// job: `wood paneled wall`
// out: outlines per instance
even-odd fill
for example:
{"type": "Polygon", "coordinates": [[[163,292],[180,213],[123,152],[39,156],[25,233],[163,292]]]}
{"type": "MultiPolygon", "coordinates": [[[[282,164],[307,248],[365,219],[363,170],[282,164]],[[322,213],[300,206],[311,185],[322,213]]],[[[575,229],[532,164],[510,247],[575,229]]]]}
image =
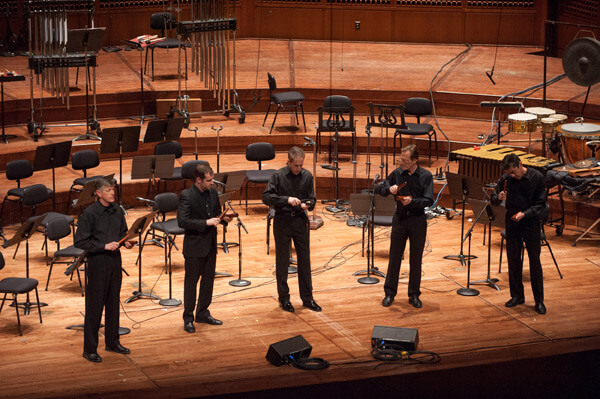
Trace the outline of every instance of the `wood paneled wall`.
{"type": "MultiPolygon", "coordinates": [[[[600,26],[600,3],[596,0],[576,0],[564,1],[542,0],[318,0],[235,0],[227,1],[229,13],[238,19],[238,37],[360,41],[375,41],[429,43],[458,43],[543,46],[547,19],[589,26],[600,26]]],[[[177,0],[95,0],[95,25],[107,27],[105,45],[120,45],[123,41],[142,34],[152,33],[149,24],[151,14],[177,6],[177,0]]],[[[5,39],[9,20],[12,31],[26,36],[26,0],[3,0],[0,4],[0,45],[5,39]]],[[[574,38],[584,29],[576,26],[554,25],[551,34],[551,47],[559,53],[574,38]]],[[[181,7],[180,19],[189,20],[191,0],[178,0],[181,7]]],[[[78,17],[73,26],[77,28],[87,24],[78,17]]],[[[591,29],[598,38],[600,30],[591,29]]]]}
{"type": "MultiPolygon", "coordinates": [[[[455,43],[525,45],[543,45],[544,21],[547,11],[546,0],[374,0],[235,0],[227,1],[229,12],[238,19],[238,37],[363,41],[409,42],[424,43],[455,43]]],[[[107,27],[105,45],[119,45],[123,41],[142,34],[152,33],[149,26],[150,14],[177,6],[177,0],[95,0],[95,25],[107,27]]],[[[26,0],[4,0],[0,10],[9,14],[13,31],[19,31],[26,24],[25,9],[26,0]]],[[[188,20],[191,0],[178,0],[181,7],[181,19],[188,20]]],[[[5,37],[6,24],[0,23],[0,41],[5,37]]]]}

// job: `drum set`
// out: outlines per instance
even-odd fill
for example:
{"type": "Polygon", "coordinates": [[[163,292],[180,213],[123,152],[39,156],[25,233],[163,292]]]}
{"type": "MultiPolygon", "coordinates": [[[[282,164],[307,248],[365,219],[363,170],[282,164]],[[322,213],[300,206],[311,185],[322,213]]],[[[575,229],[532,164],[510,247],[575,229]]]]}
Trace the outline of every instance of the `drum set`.
{"type": "Polygon", "coordinates": [[[573,164],[579,161],[595,156],[595,147],[590,146],[586,143],[600,140],[600,124],[590,123],[584,123],[582,118],[577,118],[575,123],[567,123],[567,115],[555,113],[553,109],[541,107],[528,107],[522,112],[508,115],[509,127],[509,132],[529,135],[529,144],[528,149],[531,153],[532,134],[540,129],[542,137],[542,156],[546,156],[547,150],[553,148],[552,143],[560,143],[559,156],[563,164],[573,164]]]}

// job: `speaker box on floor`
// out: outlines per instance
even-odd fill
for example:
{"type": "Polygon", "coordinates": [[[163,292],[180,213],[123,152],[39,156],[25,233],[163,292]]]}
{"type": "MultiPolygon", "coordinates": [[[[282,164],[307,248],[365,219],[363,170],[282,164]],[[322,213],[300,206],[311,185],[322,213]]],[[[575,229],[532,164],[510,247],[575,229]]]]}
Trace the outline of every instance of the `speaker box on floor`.
{"type": "Polygon", "coordinates": [[[371,341],[372,347],[379,347],[383,349],[398,349],[408,351],[415,351],[418,345],[418,330],[411,328],[392,327],[380,326],[374,326],[371,341]]]}
{"type": "Polygon", "coordinates": [[[275,366],[281,366],[292,362],[297,359],[309,356],[312,349],[311,345],[300,335],[271,344],[266,355],[266,359],[275,366]]]}

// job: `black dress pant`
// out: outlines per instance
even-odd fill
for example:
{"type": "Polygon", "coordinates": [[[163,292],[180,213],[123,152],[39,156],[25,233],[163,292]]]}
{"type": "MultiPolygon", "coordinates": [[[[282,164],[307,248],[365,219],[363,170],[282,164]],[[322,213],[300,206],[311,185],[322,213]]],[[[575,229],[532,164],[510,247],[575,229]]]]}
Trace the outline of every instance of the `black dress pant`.
{"type": "Polygon", "coordinates": [[[209,253],[206,257],[185,257],[184,297],[184,306],[183,319],[185,323],[190,322],[210,316],[210,312],[208,309],[212,301],[216,261],[216,247],[212,247],[209,253]],[[197,284],[201,275],[200,290],[197,303],[196,302],[197,284]],[[194,307],[196,310],[194,318],[194,307]]]}
{"type": "Polygon", "coordinates": [[[407,239],[410,240],[410,253],[409,262],[410,266],[408,292],[408,296],[415,295],[420,295],[420,290],[422,259],[423,252],[426,240],[427,226],[427,219],[426,215],[410,216],[400,219],[395,213],[392,223],[392,229],[390,242],[389,263],[384,288],[385,294],[395,297],[397,293],[398,283],[403,254],[406,246],[407,239]]]}
{"type": "Polygon", "coordinates": [[[290,299],[289,288],[287,281],[290,255],[290,241],[293,240],[297,255],[298,276],[300,296],[303,302],[309,302],[312,298],[312,282],[310,256],[310,243],[308,218],[304,215],[299,216],[281,215],[276,215],[274,220],[273,229],[276,247],[276,273],[278,297],[280,302],[287,301],[290,299]]]}
{"type": "Polygon", "coordinates": [[[116,347],[119,343],[119,314],[120,294],[122,279],[121,256],[119,250],[111,253],[93,254],[88,254],[88,264],[86,268],[87,282],[85,300],[84,339],[84,351],[88,353],[96,353],[98,345],[98,333],[104,308],[105,312],[105,345],[111,348],[116,347]]]}
{"type": "Polygon", "coordinates": [[[529,261],[531,285],[535,302],[543,302],[544,298],[543,287],[543,274],[540,260],[541,244],[541,232],[540,221],[536,219],[523,219],[518,222],[514,222],[507,217],[506,222],[506,245],[509,273],[509,279],[510,293],[512,298],[524,299],[524,289],[522,281],[523,267],[523,263],[521,259],[521,255],[524,243],[527,250],[529,261]]]}

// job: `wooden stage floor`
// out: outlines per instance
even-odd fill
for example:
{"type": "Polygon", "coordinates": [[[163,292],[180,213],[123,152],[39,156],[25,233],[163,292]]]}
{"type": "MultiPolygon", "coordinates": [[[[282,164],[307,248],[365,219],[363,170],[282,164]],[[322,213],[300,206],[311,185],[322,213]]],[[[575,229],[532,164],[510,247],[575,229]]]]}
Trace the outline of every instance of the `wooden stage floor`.
{"type": "MultiPolygon", "coordinates": [[[[228,284],[233,277],[217,277],[211,310],[224,326],[197,325],[196,334],[184,333],[180,307],[166,308],[147,298],[121,306],[121,324],[132,331],[121,340],[133,352],[126,357],[103,351],[102,337],[99,352],[105,361],[94,365],[82,359],[83,331],[64,327],[83,323],[84,301],[76,282],[64,277],[62,265],[55,267],[48,292],[43,290],[47,276],[41,234],[36,234],[30,241],[31,276],[40,281],[44,321],[40,325],[36,312],[21,318],[25,335],[18,337],[14,309],[5,306],[0,316],[0,398],[100,397],[104,398],[255,397],[379,397],[403,394],[416,397],[451,397],[470,395],[485,397],[595,397],[600,379],[600,248],[593,240],[570,246],[582,229],[568,226],[560,237],[547,228],[548,238],[565,279],[560,279],[547,248],[542,248],[547,315],[541,316],[534,311],[527,269],[524,274],[526,304],[510,309],[503,307],[509,295],[506,259],[498,273],[499,231],[493,230],[491,276],[499,279],[500,291],[478,284],[479,297],[457,296],[456,290],[467,284],[467,268],[443,256],[460,253],[461,220],[439,217],[429,220],[428,241],[423,262],[422,309],[411,308],[406,299],[407,265],[403,266],[397,300],[389,309],[381,306],[383,283],[362,286],[352,274],[367,265],[361,254],[361,229],[347,226],[348,214],[332,215],[318,206],[326,225],[311,234],[314,295],[324,312],[314,313],[301,307],[295,275],[289,279],[296,313],[285,313],[278,307],[274,273],[274,243],[271,236],[271,255],[266,254],[266,206],[256,205],[242,218],[250,234],[243,234],[243,277],[252,282],[248,288],[235,288],[228,284]],[[437,352],[442,358],[438,364],[381,363],[372,359],[370,339],[374,324],[419,329],[419,349],[437,352]],[[320,371],[304,371],[288,366],[276,368],[264,359],[270,344],[300,334],[313,346],[312,355],[331,361],[330,368],[320,371]]],[[[191,127],[198,127],[200,157],[216,164],[216,139],[213,127],[223,124],[220,146],[222,172],[257,167],[242,156],[248,143],[267,140],[278,147],[277,158],[266,165],[273,168],[284,165],[286,149],[315,135],[316,109],[327,95],[343,90],[360,107],[374,98],[394,104],[414,95],[428,96],[431,81],[442,65],[464,50],[465,46],[322,42],[248,39],[237,41],[237,80],[243,107],[250,108],[255,87],[262,98],[242,125],[233,113],[228,119],[216,114],[192,119],[191,127]],[[274,73],[281,88],[292,87],[307,93],[307,132],[294,128],[291,116],[280,115],[272,135],[261,125],[268,102],[266,72],[274,73]]],[[[439,158],[429,170],[445,167],[447,150],[479,143],[478,135],[491,131],[491,112],[478,110],[479,103],[541,83],[543,58],[534,54],[540,48],[500,47],[493,86],[484,74],[493,64],[495,47],[476,46],[439,74],[433,89],[438,111],[439,158]]],[[[108,98],[98,113],[103,128],[137,123],[110,114],[121,106],[138,111],[139,55],[136,51],[99,55],[98,93],[108,98]]],[[[11,159],[32,158],[37,145],[73,139],[84,131],[81,127],[49,129],[35,144],[24,125],[10,125],[6,133],[19,136],[0,146],[0,169],[11,159]]],[[[168,297],[168,276],[163,273],[163,249],[150,245],[143,250],[143,289],[168,297]]],[[[173,95],[177,89],[175,52],[169,52],[157,69],[157,80],[143,80],[150,97],[173,95]]],[[[586,91],[565,79],[549,87],[548,96],[559,111],[577,115],[586,91]]],[[[379,147],[372,150],[370,175],[366,171],[366,112],[358,113],[358,189],[366,187],[378,171],[379,147]]],[[[29,82],[4,85],[9,119],[28,119],[29,82]]],[[[486,278],[488,247],[482,245],[483,229],[478,225],[472,239],[472,281],[486,278]]],[[[124,267],[130,276],[124,276],[121,298],[123,303],[137,287],[136,250],[123,251],[124,267]]],[[[25,248],[12,261],[13,247],[2,250],[7,264],[0,277],[25,276],[25,248]]],[[[82,175],[68,166],[57,171],[56,184],[61,212],[72,180],[82,175]]],[[[387,267],[389,229],[376,229],[376,265],[384,272],[387,267]]],[[[173,297],[183,299],[183,258],[179,250],[173,250],[173,297]]],[[[229,255],[219,251],[217,270],[238,276],[238,248],[231,248],[229,255]]],[[[124,190],[130,201],[145,190],[145,182],[136,183],[130,180],[131,154],[124,161],[124,190]]],[[[330,173],[318,168],[318,199],[330,197],[335,183],[330,173]]],[[[348,152],[343,153],[340,176],[345,192],[351,192],[353,172],[348,152]]],[[[591,89],[587,110],[593,119],[600,119],[598,84],[591,89]]],[[[26,72],[26,58],[0,58],[0,68],[26,72]]],[[[184,155],[177,163],[193,159],[193,133],[183,130],[184,155]]],[[[118,161],[111,155],[90,173],[99,174],[118,171],[118,161]]],[[[39,171],[23,183],[51,185],[51,171],[39,171]]],[[[549,59],[549,78],[562,73],[560,59],[549,59]]],[[[98,148],[98,141],[75,142],[72,150],[98,148]]],[[[0,197],[15,184],[0,174],[0,197]]],[[[143,207],[130,210],[128,223],[147,211],[143,207]]],[[[5,224],[17,223],[13,209],[3,216],[5,224]]],[[[541,90],[524,100],[539,106],[541,90]]],[[[234,226],[227,233],[228,241],[239,241],[234,226]]],[[[189,87],[202,87],[197,78],[190,75],[189,87]]],[[[14,224],[3,229],[8,238],[17,230],[14,224]]],[[[74,101],[81,101],[81,88],[72,91],[74,101]]],[[[142,145],[139,153],[151,153],[153,145],[142,145]]],[[[305,167],[312,170],[312,154],[308,153],[305,167]]],[[[327,163],[327,153],[321,153],[317,163],[327,163]]],[[[426,148],[425,141],[417,139],[420,148],[426,148]]],[[[182,183],[169,187],[180,191],[182,183]]],[[[349,142],[341,140],[346,151],[349,142]]]]}
{"type": "MultiPolygon", "coordinates": [[[[313,396],[323,397],[333,383],[339,394],[354,386],[346,397],[366,397],[362,380],[384,379],[384,385],[409,392],[410,379],[423,378],[430,393],[452,396],[461,392],[456,380],[436,381],[426,377],[471,367],[470,384],[493,383],[497,377],[496,393],[507,393],[521,385],[516,375],[512,385],[501,378],[511,376],[502,368],[509,364],[540,360],[548,369],[542,375],[530,370],[525,375],[556,390],[555,370],[562,370],[561,363],[551,363],[550,356],[577,356],[593,351],[596,361],[586,364],[577,384],[597,385],[600,333],[600,248],[593,242],[580,243],[576,248],[570,247],[576,233],[568,228],[560,238],[551,233],[548,237],[564,278],[560,279],[546,247],[542,249],[547,315],[541,316],[534,312],[527,270],[524,274],[526,304],[510,309],[503,307],[509,296],[506,260],[498,273],[499,231],[493,230],[491,276],[499,279],[500,292],[486,285],[475,285],[482,292],[476,298],[457,295],[456,290],[466,284],[467,268],[442,256],[459,253],[460,219],[433,218],[429,222],[428,237],[423,264],[422,295],[423,309],[412,309],[406,299],[407,265],[402,268],[398,297],[390,308],[382,308],[383,280],[374,285],[360,285],[352,273],[365,268],[367,262],[361,255],[361,229],[347,226],[348,214],[333,215],[319,207],[318,213],[325,219],[324,227],[311,233],[314,297],[323,308],[322,314],[301,308],[295,275],[290,276],[291,299],[297,310],[291,315],[278,307],[274,275],[274,244],[271,238],[271,255],[266,255],[266,207],[257,204],[243,220],[250,234],[243,234],[243,275],[252,285],[238,289],[228,284],[238,273],[238,248],[231,248],[229,254],[218,251],[217,271],[232,273],[234,277],[217,277],[211,313],[224,322],[223,326],[198,325],[196,334],[184,333],[180,307],[163,307],[153,300],[143,299],[122,305],[121,325],[132,329],[120,341],[133,351],[127,356],[104,352],[101,335],[99,353],[105,361],[95,365],[82,359],[82,329],[68,330],[65,326],[83,323],[84,299],[75,280],[71,281],[63,274],[64,266],[55,267],[48,292],[43,290],[47,274],[40,233],[30,241],[31,276],[40,280],[40,298],[50,306],[42,308],[43,324],[38,323],[37,310],[21,318],[25,335],[18,337],[14,309],[5,307],[0,318],[1,398],[84,397],[188,397],[243,393],[239,397],[254,397],[251,391],[291,388],[285,395],[311,390],[313,396]],[[370,339],[374,325],[414,328],[419,330],[419,349],[437,352],[442,357],[438,364],[383,364],[370,357],[370,339]],[[301,371],[290,366],[274,367],[264,357],[270,344],[301,334],[313,347],[312,355],[331,361],[331,367],[322,371],[301,371]]],[[[169,280],[163,272],[163,249],[149,244],[143,254],[143,290],[167,298],[169,280]]],[[[471,252],[479,257],[472,261],[472,281],[486,278],[487,246],[482,245],[483,228],[475,228],[471,252]]],[[[121,298],[124,302],[137,287],[138,271],[134,263],[138,251],[123,251],[123,266],[130,275],[124,276],[121,298]]],[[[375,265],[385,272],[389,242],[389,228],[376,229],[375,265]]],[[[23,247],[12,261],[13,248],[3,250],[7,265],[1,276],[24,276],[25,252],[23,247]]],[[[183,298],[183,258],[180,251],[173,250],[173,298],[183,298]]],[[[129,211],[128,223],[147,211],[143,207],[129,211]]],[[[565,372],[559,384],[574,384],[573,377],[565,372]]],[[[238,241],[235,227],[228,231],[227,241],[238,241]]],[[[489,392],[477,392],[482,396],[496,396],[489,392]]],[[[432,396],[417,390],[416,396],[432,396]]]]}

